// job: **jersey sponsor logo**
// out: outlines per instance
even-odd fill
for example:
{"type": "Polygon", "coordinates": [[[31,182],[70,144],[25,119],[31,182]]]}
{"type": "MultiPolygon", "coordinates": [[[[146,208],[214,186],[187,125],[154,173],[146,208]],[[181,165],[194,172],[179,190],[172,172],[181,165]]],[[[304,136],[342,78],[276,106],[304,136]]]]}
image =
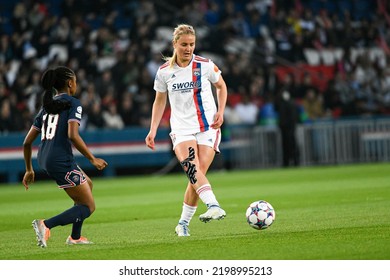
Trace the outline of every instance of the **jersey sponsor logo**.
{"type": "Polygon", "coordinates": [[[187,82],[179,83],[174,83],[172,86],[172,90],[175,91],[185,90],[196,89],[200,89],[201,87],[201,82],[200,80],[196,80],[196,81],[187,82]]]}

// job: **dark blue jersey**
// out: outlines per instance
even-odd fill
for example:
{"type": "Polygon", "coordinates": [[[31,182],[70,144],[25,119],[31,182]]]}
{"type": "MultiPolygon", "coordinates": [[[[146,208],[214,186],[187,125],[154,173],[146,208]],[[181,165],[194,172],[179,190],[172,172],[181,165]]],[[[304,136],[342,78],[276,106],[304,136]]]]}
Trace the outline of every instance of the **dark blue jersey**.
{"type": "Polygon", "coordinates": [[[70,109],[65,110],[58,114],[49,114],[42,108],[37,115],[34,121],[33,127],[41,132],[41,141],[38,152],[38,163],[42,169],[49,173],[58,172],[63,172],[70,169],[75,164],[71,142],[68,137],[68,122],[75,121],[80,123],[82,116],[82,107],[80,101],[77,99],[64,93],[58,96],[55,96],[54,99],[60,99],[64,101],[68,101],[71,105],[70,109]]]}

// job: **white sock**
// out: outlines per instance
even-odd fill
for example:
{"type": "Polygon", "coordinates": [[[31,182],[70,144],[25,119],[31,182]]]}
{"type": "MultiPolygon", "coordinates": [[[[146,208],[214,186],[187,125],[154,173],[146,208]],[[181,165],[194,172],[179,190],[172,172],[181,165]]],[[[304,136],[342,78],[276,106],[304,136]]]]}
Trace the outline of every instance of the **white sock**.
{"type": "Polygon", "coordinates": [[[219,204],[214,194],[210,185],[209,184],[205,184],[196,190],[196,191],[200,198],[207,206],[208,207],[211,205],[218,205],[219,207],[219,204]]]}
{"type": "Polygon", "coordinates": [[[188,226],[190,222],[196,211],[197,207],[198,206],[191,206],[184,203],[183,202],[182,212],[179,223],[180,222],[184,222],[187,223],[188,226]]]}

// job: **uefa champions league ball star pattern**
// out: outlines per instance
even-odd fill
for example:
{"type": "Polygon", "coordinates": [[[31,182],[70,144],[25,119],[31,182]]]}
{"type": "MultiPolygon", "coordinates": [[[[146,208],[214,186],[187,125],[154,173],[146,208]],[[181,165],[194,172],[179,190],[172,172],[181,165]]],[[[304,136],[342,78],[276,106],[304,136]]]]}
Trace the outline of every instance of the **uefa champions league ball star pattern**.
{"type": "Polygon", "coordinates": [[[255,229],[260,230],[266,229],[272,225],[275,219],[275,213],[274,209],[271,204],[266,201],[262,200],[258,201],[256,201],[250,204],[246,211],[246,215],[247,221],[251,227],[255,229]]]}

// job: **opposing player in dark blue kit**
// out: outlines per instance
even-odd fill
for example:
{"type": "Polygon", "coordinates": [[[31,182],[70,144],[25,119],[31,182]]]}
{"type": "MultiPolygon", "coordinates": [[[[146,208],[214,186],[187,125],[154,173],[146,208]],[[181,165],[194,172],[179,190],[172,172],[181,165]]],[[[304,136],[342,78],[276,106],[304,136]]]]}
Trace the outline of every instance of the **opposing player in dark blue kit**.
{"type": "Polygon", "coordinates": [[[25,138],[23,145],[26,171],[22,181],[27,191],[30,183],[34,183],[35,175],[32,165],[32,144],[40,133],[41,141],[38,152],[38,164],[57,184],[60,189],[64,189],[69,196],[74,202],[74,206],[58,215],[47,219],[37,219],[32,222],[37,238],[39,247],[47,247],[47,241],[50,236],[50,229],[60,225],[62,226],[72,224],[72,231],[65,244],[92,244],[89,240],[81,235],[83,221],[95,211],[95,204],[92,192],[93,182],[76,163],[72,151],[72,145],[94,165],[98,170],[102,170],[108,165],[106,161],[96,157],[92,154],[79,134],[79,126],[82,116],[82,107],[80,101],[72,96],[76,93],[77,82],[75,73],[69,68],[61,66],[54,69],[49,69],[43,74],[41,82],[44,92],[42,108],[37,115],[31,128],[25,138]]]}

